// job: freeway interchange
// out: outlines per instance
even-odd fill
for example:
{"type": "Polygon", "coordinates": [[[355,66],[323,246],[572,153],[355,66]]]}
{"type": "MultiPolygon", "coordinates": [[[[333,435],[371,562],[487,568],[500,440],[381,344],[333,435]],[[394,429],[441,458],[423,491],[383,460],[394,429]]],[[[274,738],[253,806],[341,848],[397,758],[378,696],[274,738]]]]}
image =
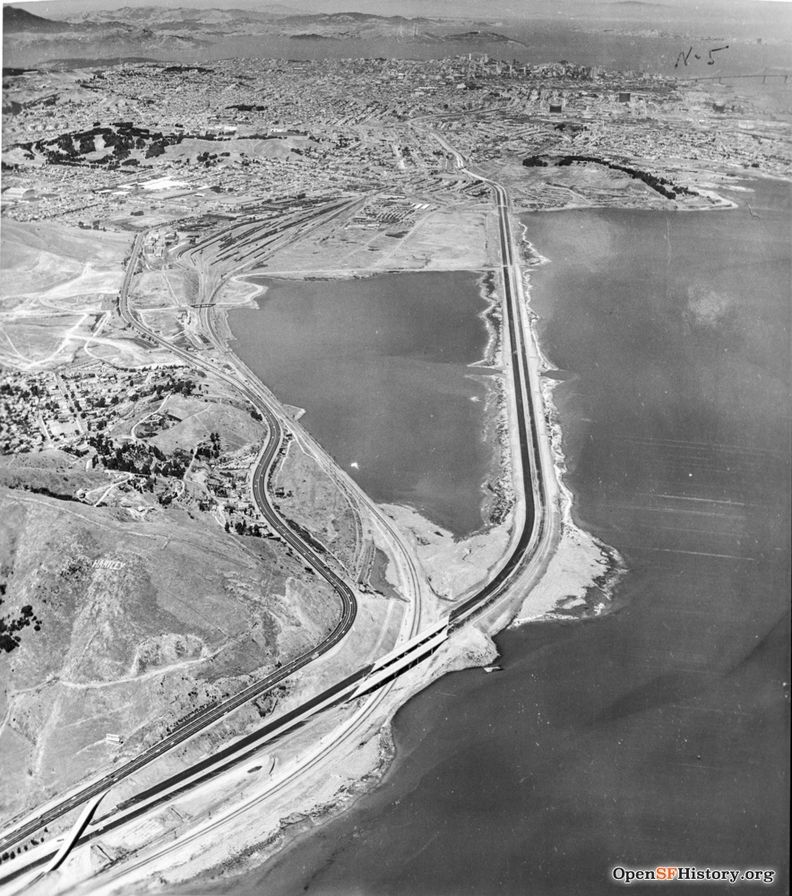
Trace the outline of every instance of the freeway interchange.
{"type": "MultiPolygon", "coordinates": [[[[171,750],[240,706],[270,691],[279,683],[328,650],[341,640],[351,627],[355,617],[357,606],[352,588],[323,561],[311,547],[303,542],[273,508],[266,489],[259,487],[256,491],[262,513],[275,531],[313,568],[333,586],[342,603],[342,614],[336,626],[322,642],[244,689],[196,714],[160,741],[109,773],[92,781],[65,799],[55,801],[0,837],[0,850],[7,850],[61,816],[147,765],[164,753],[171,750]]],[[[276,458],[283,440],[283,433],[278,419],[255,387],[233,377],[181,348],[172,345],[141,323],[129,308],[129,289],[142,247],[143,235],[137,235],[119,297],[119,313],[127,323],[147,338],[166,347],[184,360],[225,381],[241,392],[265,418],[269,431],[269,440],[256,472],[259,482],[276,458]]]]}
{"type": "MultiPolygon", "coordinates": [[[[236,764],[323,709],[356,699],[387,683],[437,650],[455,629],[492,612],[517,589],[523,595],[541,576],[559,536],[555,478],[536,373],[539,361],[526,318],[520,264],[515,259],[507,193],[503,186],[467,168],[464,159],[439,136],[435,136],[464,175],[487,184],[494,194],[498,216],[504,307],[513,390],[512,412],[518,456],[513,458],[516,479],[519,470],[524,504],[516,519],[510,548],[499,569],[482,588],[458,602],[441,622],[417,633],[420,616],[415,614],[410,638],[374,662],[365,663],[351,675],[204,760],[140,793],[91,826],[77,842],[88,841],[236,764]]],[[[290,527],[272,504],[268,489],[269,478],[284,443],[285,416],[255,376],[227,350],[212,328],[211,308],[201,308],[201,322],[224,363],[216,364],[174,345],[149,328],[130,307],[129,292],[142,250],[143,234],[135,238],[118,301],[118,311],[125,322],[142,336],[234,388],[260,412],[268,428],[268,438],[253,470],[252,487],[255,500],[268,524],[304,561],[333,587],[341,603],[341,616],[332,631],[317,645],[232,696],[197,713],[156,744],[106,774],[84,784],[69,795],[52,800],[0,834],[0,851],[9,849],[174,748],[245,703],[263,695],[340,643],[353,625],[357,609],[354,587],[290,527]]],[[[59,850],[57,841],[48,849],[37,849],[35,858],[4,876],[0,868],[0,884],[20,877],[45,864],[59,850]]],[[[380,520],[393,531],[381,513],[380,520]]]]}

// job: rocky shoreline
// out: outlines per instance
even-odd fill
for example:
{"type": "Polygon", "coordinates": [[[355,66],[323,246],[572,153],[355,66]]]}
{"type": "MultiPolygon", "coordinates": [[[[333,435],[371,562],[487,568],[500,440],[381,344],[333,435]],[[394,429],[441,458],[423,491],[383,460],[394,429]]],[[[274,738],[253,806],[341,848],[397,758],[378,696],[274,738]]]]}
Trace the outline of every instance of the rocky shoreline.
{"type": "MultiPolygon", "coordinates": [[[[195,857],[171,867],[167,877],[170,885],[192,882],[190,893],[227,886],[343,812],[382,781],[396,757],[390,719],[407,700],[446,673],[475,666],[486,666],[497,659],[498,651],[491,637],[472,625],[456,633],[438,653],[403,677],[386,701],[381,722],[364,733],[356,750],[344,749],[344,775],[329,798],[327,788],[289,814],[270,818],[272,827],[266,834],[263,821],[246,832],[235,831],[236,851],[211,859],[212,848],[203,856],[203,868],[196,873],[195,857]]],[[[384,508],[412,544],[437,601],[431,615],[441,612],[445,602],[466,593],[489,575],[508,549],[515,498],[513,486],[508,402],[502,360],[502,330],[495,276],[489,271],[481,277],[482,294],[488,305],[482,314],[489,336],[484,357],[473,375],[487,382],[484,440],[497,447],[498,477],[482,486],[491,493],[483,508],[488,522],[478,532],[460,540],[408,507],[389,505],[384,508]]],[[[563,519],[561,542],[537,586],[529,594],[518,611],[503,619],[507,626],[545,619],[574,619],[606,611],[612,590],[625,568],[617,553],[577,526],[572,515],[573,498],[562,482],[566,471],[561,430],[552,392],[559,380],[552,378],[553,366],[540,352],[545,413],[562,497],[563,519]]],[[[526,270],[546,262],[531,245],[524,227],[520,247],[526,270]]],[[[531,293],[526,278],[526,297],[531,293]]]]}
{"type": "Polygon", "coordinates": [[[482,502],[481,509],[485,531],[506,521],[514,506],[515,498],[512,477],[510,435],[508,421],[508,400],[503,369],[503,322],[500,299],[497,290],[497,280],[494,271],[486,271],[480,279],[480,293],[488,307],[479,315],[487,328],[488,338],[482,360],[470,367],[481,368],[482,372],[475,375],[484,386],[486,392],[482,438],[484,442],[492,447],[492,474],[481,485],[482,502]]]}

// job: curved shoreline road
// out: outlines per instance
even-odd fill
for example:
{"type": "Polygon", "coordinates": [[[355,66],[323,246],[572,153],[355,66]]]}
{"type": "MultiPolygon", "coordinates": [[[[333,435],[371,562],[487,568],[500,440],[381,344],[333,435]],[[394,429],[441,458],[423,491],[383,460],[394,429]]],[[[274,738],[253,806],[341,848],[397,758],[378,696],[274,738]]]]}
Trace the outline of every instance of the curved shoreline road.
{"type": "Polygon", "coordinates": [[[524,492],[527,501],[532,498],[532,506],[526,508],[526,518],[503,566],[485,586],[452,609],[449,614],[450,628],[459,627],[489,609],[502,597],[507,589],[519,585],[527,590],[536,583],[546,567],[560,535],[560,524],[553,472],[554,463],[549,439],[545,431],[543,404],[539,383],[532,375],[532,365],[539,367],[540,359],[527,322],[519,262],[515,258],[509,213],[509,196],[505,187],[490,178],[469,169],[463,156],[438,134],[433,131],[432,136],[454,160],[457,169],[473,179],[487,184],[493,191],[497,204],[502,275],[514,391],[514,399],[524,492]]]}
{"type": "MultiPolygon", "coordinates": [[[[536,423],[537,413],[541,413],[541,396],[537,382],[531,376],[531,364],[539,361],[534,345],[526,335],[528,331],[523,306],[519,265],[515,261],[510,229],[508,196],[504,188],[491,181],[487,181],[494,190],[498,208],[508,336],[516,392],[517,426],[524,484],[528,499],[533,498],[533,507],[528,509],[519,531],[514,538],[506,561],[490,582],[476,594],[459,604],[448,616],[450,628],[461,626],[497,603],[507,589],[527,587],[541,575],[558,533],[558,517],[554,510],[553,481],[542,474],[553,463],[548,443],[544,444],[543,422],[536,423]]],[[[208,822],[186,835],[186,839],[164,844],[112,878],[113,886],[125,880],[136,881],[135,875],[150,867],[149,863],[166,861],[172,850],[189,842],[196,842],[212,830],[220,829],[228,817],[235,817],[250,809],[251,804],[246,803],[241,807],[230,810],[230,814],[208,822]]],[[[342,696],[356,683],[360,684],[347,699],[366,693],[368,677],[377,678],[369,667],[360,669],[291,712],[296,715],[309,708],[312,702],[334,705],[335,695],[342,696]]],[[[262,733],[251,735],[251,745],[244,751],[228,748],[228,764],[218,768],[219,772],[254,754],[257,744],[263,743],[262,733]]],[[[255,798],[255,804],[263,802],[286,785],[280,782],[255,798]]],[[[289,719],[285,717],[271,722],[274,737],[279,729],[288,730],[289,719]]],[[[146,810],[144,805],[136,806],[137,796],[126,811],[134,815],[146,810]]],[[[155,787],[141,797],[154,799],[160,788],[155,787]]],[[[333,742],[322,749],[322,755],[327,755],[334,746],[333,742]]],[[[297,777],[303,770],[296,770],[288,780],[297,777]]],[[[466,170],[471,176],[481,180],[488,180],[466,170]]],[[[390,656],[396,658],[400,653],[395,649],[390,656]]],[[[341,740],[350,735],[346,730],[341,736],[341,740]]],[[[387,685],[391,679],[387,677],[381,684],[387,685]]],[[[173,784],[178,785],[179,778],[174,776],[173,784]]],[[[109,828],[123,822],[110,822],[109,828]]]]}
{"type": "Polygon", "coordinates": [[[256,469],[254,491],[263,515],[269,524],[300,557],[330,583],[340,598],[342,607],[341,617],[335,627],[321,642],[268,675],[226,699],[198,713],[167,736],[111,772],[91,781],[65,798],[56,798],[5,831],[0,839],[0,851],[8,850],[40,829],[176,747],[235,709],[270,690],[277,684],[317,658],[341,641],[353,624],[358,609],[353,589],[338,575],[293,531],[272,506],[266,488],[266,476],[283,443],[282,427],[255,384],[236,378],[182,349],[172,345],[138,320],[129,308],[128,293],[143,243],[143,234],[137,234],[119,296],[119,312],[124,321],[148,339],[161,345],[187,362],[222,380],[243,394],[264,417],[269,429],[269,440],[256,469]]]}
{"type": "Polygon", "coordinates": [[[521,303],[522,289],[517,282],[508,209],[508,195],[502,185],[469,171],[461,164],[460,169],[491,186],[497,199],[503,277],[513,375],[516,391],[516,423],[522,464],[525,496],[533,496],[532,506],[526,508],[526,521],[506,562],[497,574],[482,590],[468,598],[449,613],[452,626],[460,626],[485,610],[502,596],[516,574],[524,570],[529,561],[541,561],[552,547],[556,528],[548,511],[550,504],[547,476],[544,471],[543,448],[538,435],[541,406],[537,406],[535,387],[531,379],[528,361],[528,340],[526,336],[521,303]]]}
{"type": "MultiPolygon", "coordinates": [[[[525,499],[533,498],[505,563],[487,585],[449,612],[449,628],[459,627],[493,606],[511,588],[519,583],[527,587],[539,577],[553,549],[558,533],[558,515],[552,509],[549,479],[545,472],[552,461],[547,440],[538,435],[543,419],[539,386],[531,379],[528,353],[531,343],[528,338],[518,266],[515,261],[508,211],[508,194],[503,186],[466,168],[463,157],[437,136],[446,150],[455,157],[457,168],[473,178],[488,184],[494,191],[498,209],[502,270],[512,372],[515,390],[514,399],[525,499]]],[[[328,581],[348,590],[343,580],[321,562],[281,520],[270,503],[266,488],[268,471],[282,444],[282,430],[266,401],[258,395],[255,380],[233,365],[240,381],[213,365],[171,345],[141,324],[128,310],[127,293],[141,245],[141,236],[138,236],[122,290],[119,309],[124,319],[146,336],[240,390],[266,416],[271,436],[254,473],[254,490],[263,512],[282,537],[317,568],[326,572],[328,581]]],[[[342,638],[354,618],[354,596],[351,591],[352,614],[347,623],[343,620],[325,642],[253,687],[263,690],[318,656],[342,638]]],[[[323,700],[350,682],[364,680],[371,666],[359,670],[339,685],[335,685],[310,701],[323,700]]],[[[102,788],[98,783],[83,789],[69,800],[76,805],[102,788]]],[[[145,764],[165,750],[162,743],[138,758],[145,764]]],[[[46,809],[56,817],[66,811],[61,803],[46,809]]],[[[198,730],[211,722],[206,714],[195,719],[198,730]]],[[[30,834],[46,822],[43,814],[38,814],[30,834]]],[[[106,788],[115,782],[118,771],[101,780],[106,788]]],[[[215,708],[221,715],[228,710],[228,701],[215,708]]],[[[251,699],[243,690],[236,698],[251,699]]]]}

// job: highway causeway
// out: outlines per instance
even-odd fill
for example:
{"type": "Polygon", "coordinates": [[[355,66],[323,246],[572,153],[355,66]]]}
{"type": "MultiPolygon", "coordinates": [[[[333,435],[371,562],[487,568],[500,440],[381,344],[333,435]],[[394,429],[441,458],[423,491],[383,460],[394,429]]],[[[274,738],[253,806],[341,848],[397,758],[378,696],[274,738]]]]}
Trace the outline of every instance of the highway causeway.
{"type": "MultiPolygon", "coordinates": [[[[451,609],[444,620],[418,633],[374,663],[369,663],[293,710],[266,722],[258,729],[211,756],[135,796],[89,827],[77,842],[94,838],[251,756],[261,745],[295,728],[321,709],[355,699],[382,686],[438,649],[450,634],[509,598],[522,594],[539,578],[557,540],[560,526],[554,507],[554,476],[538,381],[538,359],[526,318],[520,264],[516,257],[509,213],[509,197],[503,186],[466,168],[464,159],[437,136],[461,173],[490,186],[496,203],[499,231],[505,328],[508,332],[508,351],[513,384],[512,413],[520,457],[513,460],[521,471],[524,508],[507,556],[486,585],[451,609]]],[[[272,530],[311,568],[332,586],[341,604],[341,614],[332,631],[320,643],[232,696],[195,714],[156,744],[114,770],[37,809],[4,831],[0,837],[0,850],[8,850],[67,813],[112,788],[118,782],[184,742],[248,701],[258,698],[341,642],[352,626],[357,610],[354,587],[314,550],[274,508],[268,489],[269,479],[284,444],[285,415],[277,411],[270,396],[241,362],[237,363],[212,330],[210,314],[201,317],[212,344],[221,350],[224,364],[215,364],[171,343],[146,326],[130,306],[130,287],[141,256],[144,236],[140,233],[135,239],[117,304],[120,317],[144,338],[167,349],[187,363],[230,385],[262,415],[268,429],[268,440],[257,461],[252,478],[252,489],[257,505],[272,530]]],[[[35,859],[0,879],[0,884],[42,867],[58,851],[58,841],[49,848],[37,848],[35,859]]]]}

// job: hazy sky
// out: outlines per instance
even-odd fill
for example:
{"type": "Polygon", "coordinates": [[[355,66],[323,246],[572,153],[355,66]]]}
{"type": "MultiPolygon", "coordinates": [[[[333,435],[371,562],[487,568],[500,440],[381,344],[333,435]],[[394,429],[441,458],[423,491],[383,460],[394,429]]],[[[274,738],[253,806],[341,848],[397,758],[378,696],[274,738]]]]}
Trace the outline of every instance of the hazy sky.
{"type": "MultiPolygon", "coordinates": [[[[265,9],[270,5],[293,8],[297,12],[323,12],[360,11],[388,15],[398,14],[410,16],[475,17],[485,18],[504,17],[521,17],[532,14],[563,15],[572,9],[596,14],[596,7],[618,8],[620,4],[604,0],[509,0],[13,0],[12,5],[19,6],[35,5],[37,15],[63,17],[86,11],[139,6],[193,7],[204,8],[250,8],[265,9]]],[[[738,4],[732,0],[708,0],[692,3],[688,0],[663,0],[661,6],[694,7],[712,7],[720,5],[733,9],[738,4]]],[[[767,2],[792,3],[792,0],[743,0],[748,5],[767,2]]]]}
{"type": "Polygon", "coordinates": [[[265,9],[269,6],[293,8],[296,12],[323,12],[360,11],[388,15],[398,14],[412,16],[497,16],[508,14],[518,16],[531,7],[547,8],[564,6],[564,0],[490,0],[485,3],[478,0],[13,0],[13,5],[20,6],[35,3],[38,13],[44,15],[60,12],[63,16],[83,11],[138,6],[192,7],[205,8],[240,8],[265,9]]]}

